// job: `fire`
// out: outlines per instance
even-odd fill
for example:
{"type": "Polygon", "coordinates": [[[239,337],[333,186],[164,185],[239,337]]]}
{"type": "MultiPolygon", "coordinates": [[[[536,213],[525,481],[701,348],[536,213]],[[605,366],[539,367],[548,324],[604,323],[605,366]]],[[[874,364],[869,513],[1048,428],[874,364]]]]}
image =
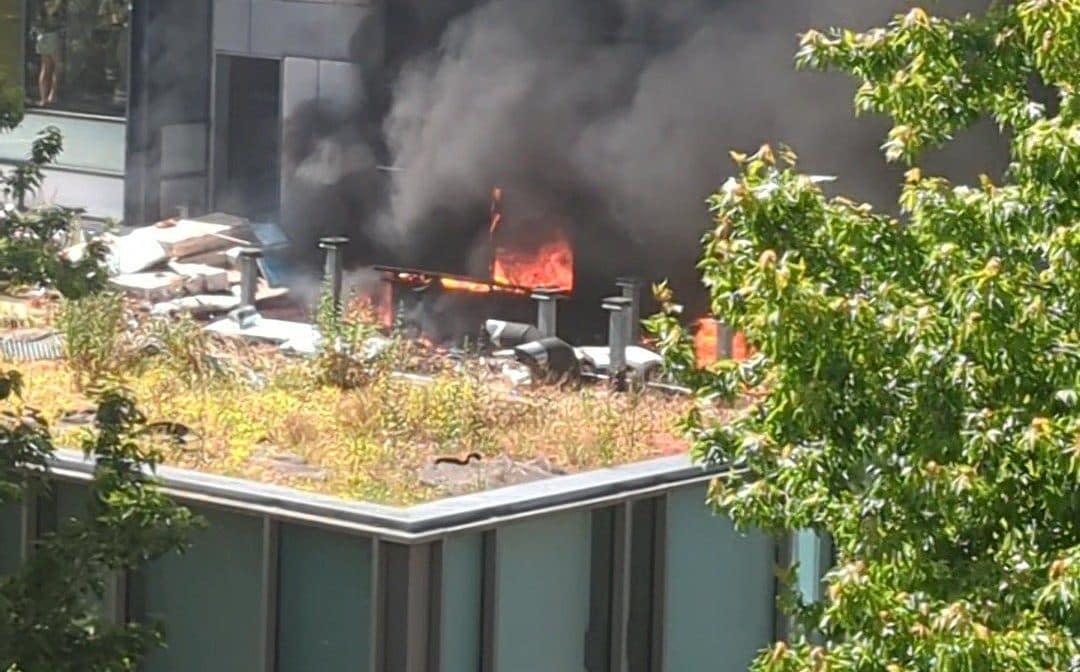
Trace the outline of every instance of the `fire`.
{"type": "Polygon", "coordinates": [[[558,239],[543,245],[532,255],[519,254],[497,247],[493,267],[493,278],[498,282],[520,286],[551,289],[568,292],[572,291],[574,282],[573,265],[573,253],[569,242],[561,235],[558,239]]]}
{"type": "Polygon", "coordinates": [[[694,339],[696,359],[699,366],[707,366],[716,362],[718,358],[719,323],[715,320],[710,318],[703,318],[698,321],[694,339]]]}
{"type": "MultiPolygon", "coordinates": [[[[721,335],[720,322],[713,318],[707,317],[697,321],[694,339],[696,359],[699,366],[705,367],[718,361],[718,348],[721,335]]],[[[731,359],[735,361],[746,361],[753,353],[753,349],[748,343],[744,334],[739,332],[730,335],[731,340],[730,345],[731,359]]]]}
{"type": "Polygon", "coordinates": [[[389,292],[376,290],[369,293],[361,293],[351,297],[345,302],[344,313],[347,317],[369,323],[390,326],[390,309],[389,292]]]}
{"type": "Polygon", "coordinates": [[[394,326],[394,320],[393,291],[391,285],[387,282],[381,282],[380,295],[377,301],[378,322],[385,328],[390,329],[394,326]]]}
{"type": "Polygon", "coordinates": [[[441,278],[440,281],[442,287],[446,289],[451,289],[479,293],[490,293],[494,290],[491,285],[484,283],[460,280],[449,278],[441,278]]]}
{"type": "Polygon", "coordinates": [[[493,241],[494,255],[492,266],[492,278],[498,283],[534,289],[540,288],[571,292],[574,286],[574,258],[573,249],[564,232],[553,227],[551,238],[538,245],[516,249],[499,242],[496,238],[503,223],[502,200],[502,189],[494,188],[492,195],[490,233],[493,241]]]}

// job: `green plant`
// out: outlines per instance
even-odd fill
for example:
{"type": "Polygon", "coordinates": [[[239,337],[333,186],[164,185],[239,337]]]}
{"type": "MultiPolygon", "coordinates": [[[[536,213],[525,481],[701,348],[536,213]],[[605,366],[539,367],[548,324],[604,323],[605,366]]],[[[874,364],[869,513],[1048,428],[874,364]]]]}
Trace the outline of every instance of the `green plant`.
{"type": "Polygon", "coordinates": [[[759,656],[753,667],[762,672],[946,670],[1080,670],[1080,290],[1080,1],[1032,0],[994,3],[985,13],[950,21],[915,9],[881,29],[805,34],[797,61],[803,65],[840,68],[863,80],[855,99],[858,111],[888,114],[895,122],[884,148],[888,160],[918,161],[920,154],[988,115],[1012,138],[1012,161],[1005,183],[956,187],[913,166],[901,193],[902,220],[824,193],[814,179],[797,172],[793,153],[763,148],[751,156],[733,155],[740,170],[710,201],[717,225],[705,237],[701,268],[715,313],[755,343],[760,352],[748,362],[697,370],[670,291],[658,288],[666,312],[652,320],[671,369],[706,399],[733,398],[752,387],[765,392],[731,423],[719,424],[693,413],[685,423],[699,460],[745,465],[745,475],[715,482],[709,500],[739,523],[776,533],[807,529],[832,538],[838,556],[822,601],[814,604],[793,593],[784,602],[795,618],[794,636],[759,656]],[[1046,107],[1029,92],[1031,82],[1043,82],[1058,98],[1046,107]]]}
{"type": "Polygon", "coordinates": [[[345,389],[356,388],[370,381],[372,372],[384,358],[385,352],[368,352],[372,337],[378,333],[374,323],[367,312],[359,309],[345,310],[335,304],[329,288],[324,287],[317,307],[315,323],[318,331],[319,344],[313,363],[313,368],[317,382],[345,389]]]}
{"type": "Polygon", "coordinates": [[[63,339],[66,357],[80,387],[98,384],[123,368],[126,360],[123,338],[126,327],[124,298],[115,293],[102,293],[75,300],[63,299],[57,320],[57,326],[63,339]]]}
{"type": "MultiPolygon", "coordinates": [[[[183,551],[189,531],[198,523],[191,513],[162,494],[147,474],[158,458],[137,440],[146,422],[125,392],[107,392],[99,400],[95,431],[86,438],[82,448],[94,461],[88,509],[80,519],[64,521],[56,530],[41,537],[17,573],[0,578],[0,670],[48,670],[60,672],[110,672],[136,669],[141,659],[162,642],[163,631],[156,624],[112,623],[98,607],[109,577],[118,572],[138,570],[151,560],[169,552],[183,551]]],[[[0,424],[0,437],[6,447],[0,465],[0,505],[38,495],[46,484],[47,466],[54,449],[48,431],[39,420],[19,418],[0,424]]],[[[7,400],[17,397],[22,383],[17,374],[0,375],[0,397],[7,400]]]]}
{"type": "MultiPolygon", "coordinates": [[[[48,127],[39,133],[32,146],[30,157],[5,174],[0,175],[4,198],[14,201],[14,207],[0,207],[0,286],[41,285],[53,287],[67,298],[79,298],[101,290],[106,286],[108,278],[106,266],[107,248],[99,241],[91,241],[78,259],[73,261],[63,254],[83,210],[52,205],[29,209],[26,202],[40,188],[44,178],[44,168],[53,163],[62,151],[63,145],[59,129],[48,127]]],[[[0,111],[0,132],[12,129],[21,119],[21,113],[6,117],[0,111]]]]}
{"type": "Polygon", "coordinates": [[[212,378],[226,378],[229,372],[223,361],[212,353],[210,335],[196,322],[187,314],[174,318],[161,318],[150,321],[147,336],[149,342],[147,348],[157,355],[160,361],[181,379],[191,383],[205,382],[212,378]]]}

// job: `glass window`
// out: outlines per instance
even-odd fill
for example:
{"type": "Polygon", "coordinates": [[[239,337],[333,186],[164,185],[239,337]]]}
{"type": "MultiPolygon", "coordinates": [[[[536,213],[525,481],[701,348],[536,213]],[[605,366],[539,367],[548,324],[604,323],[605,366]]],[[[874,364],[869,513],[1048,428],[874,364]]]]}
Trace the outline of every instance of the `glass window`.
{"type": "Polygon", "coordinates": [[[126,110],[129,41],[129,6],[127,0],[27,0],[27,34],[25,54],[26,69],[25,78],[28,105],[67,111],[122,116],[126,110]]]}
{"type": "Polygon", "coordinates": [[[22,22],[21,8],[23,0],[0,0],[0,87],[17,85],[19,81],[22,22]]]}
{"type": "Polygon", "coordinates": [[[0,575],[12,573],[17,569],[21,561],[21,555],[22,541],[21,537],[22,527],[22,515],[21,502],[7,504],[0,508],[0,575]]]}
{"type": "Polygon", "coordinates": [[[324,672],[361,672],[369,668],[372,591],[371,581],[372,563],[370,540],[314,528],[283,524],[280,537],[279,610],[278,623],[278,669],[282,672],[303,672],[309,670],[324,672]]]}
{"type": "Polygon", "coordinates": [[[209,523],[206,528],[193,536],[191,548],[183,555],[170,554],[151,563],[143,573],[144,607],[147,616],[164,624],[168,647],[153,652],[141,669],[151,672],[257,672],[260,668],[262,640],[262,521],[257,518],[214,510],[197,510],[209,523]]]}
{"type": "Polygon", "coordinates": [[[671,493],[666,508],[667,551],[665,564],[666,588],[664,639],[664,668],[672,670],[715,670],[719,672],[736,672],[745,670],[758,651],[771,642],[774,623],[774,544],[768,536],[760,533],[741,534],[735,530],[730,520],[716,515],[705,503],[706,493],[703,487],[694,487],[671,493]]]}
{"type": "Polygon", "coordinates": [[[480,534],[448,538],[444,542],[442,556],[442,605],[441,642],[442,670],[481,670],[480,652],[482,621],[482,597],[483,539],[480,534]]]}
{"type": "Polygon", "coordinates": [[[590,579],[591,517],[588,512],[571,512],[500,528],[496,535],[497,551],[495,601],[495,659],[498,672],[586,672],[586,635],[589,621],[590,579]]]}

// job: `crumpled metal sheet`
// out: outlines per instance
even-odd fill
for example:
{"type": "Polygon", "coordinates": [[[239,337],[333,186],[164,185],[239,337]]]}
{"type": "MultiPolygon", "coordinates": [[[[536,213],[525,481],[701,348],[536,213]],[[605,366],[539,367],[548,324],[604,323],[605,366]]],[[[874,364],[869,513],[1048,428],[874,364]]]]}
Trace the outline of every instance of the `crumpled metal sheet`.
{"type": "Polygon", "coordinates": [[[0,357],[10,361],[39,361],[63,359],[64,355],[63,343],[59,334],[54,333],[41,336],[26,338],[11,337],[5,338],[0,338],[0,357]]]}

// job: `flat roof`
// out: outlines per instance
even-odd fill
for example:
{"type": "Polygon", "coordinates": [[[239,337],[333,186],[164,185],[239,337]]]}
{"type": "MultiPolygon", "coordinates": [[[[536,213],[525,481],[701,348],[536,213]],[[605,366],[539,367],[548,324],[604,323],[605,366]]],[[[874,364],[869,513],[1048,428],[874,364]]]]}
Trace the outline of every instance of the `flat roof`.
{"type": "MultiPolygon", "coordinates": [[[[155,474],[165,491],[185,503],[208,505],[365,534],[403,543],[419,543],[450,534],[483,530],[513,521],[561,511],[607,505],[658,494],[677,488],[707,481],[720,474],[741,471],[728,465],[705,467],[693,463],[689,456],[681,455],[609,467],[432,501],[408,507],[399,507],[352,501],[276,485],[165,466],[157,467],[155,474]]],[[[93,463],[80,452],[60,449],[51,461],[51,469],[58,478],[71,481],[87,481],[92,477],[93,463]]]]}

